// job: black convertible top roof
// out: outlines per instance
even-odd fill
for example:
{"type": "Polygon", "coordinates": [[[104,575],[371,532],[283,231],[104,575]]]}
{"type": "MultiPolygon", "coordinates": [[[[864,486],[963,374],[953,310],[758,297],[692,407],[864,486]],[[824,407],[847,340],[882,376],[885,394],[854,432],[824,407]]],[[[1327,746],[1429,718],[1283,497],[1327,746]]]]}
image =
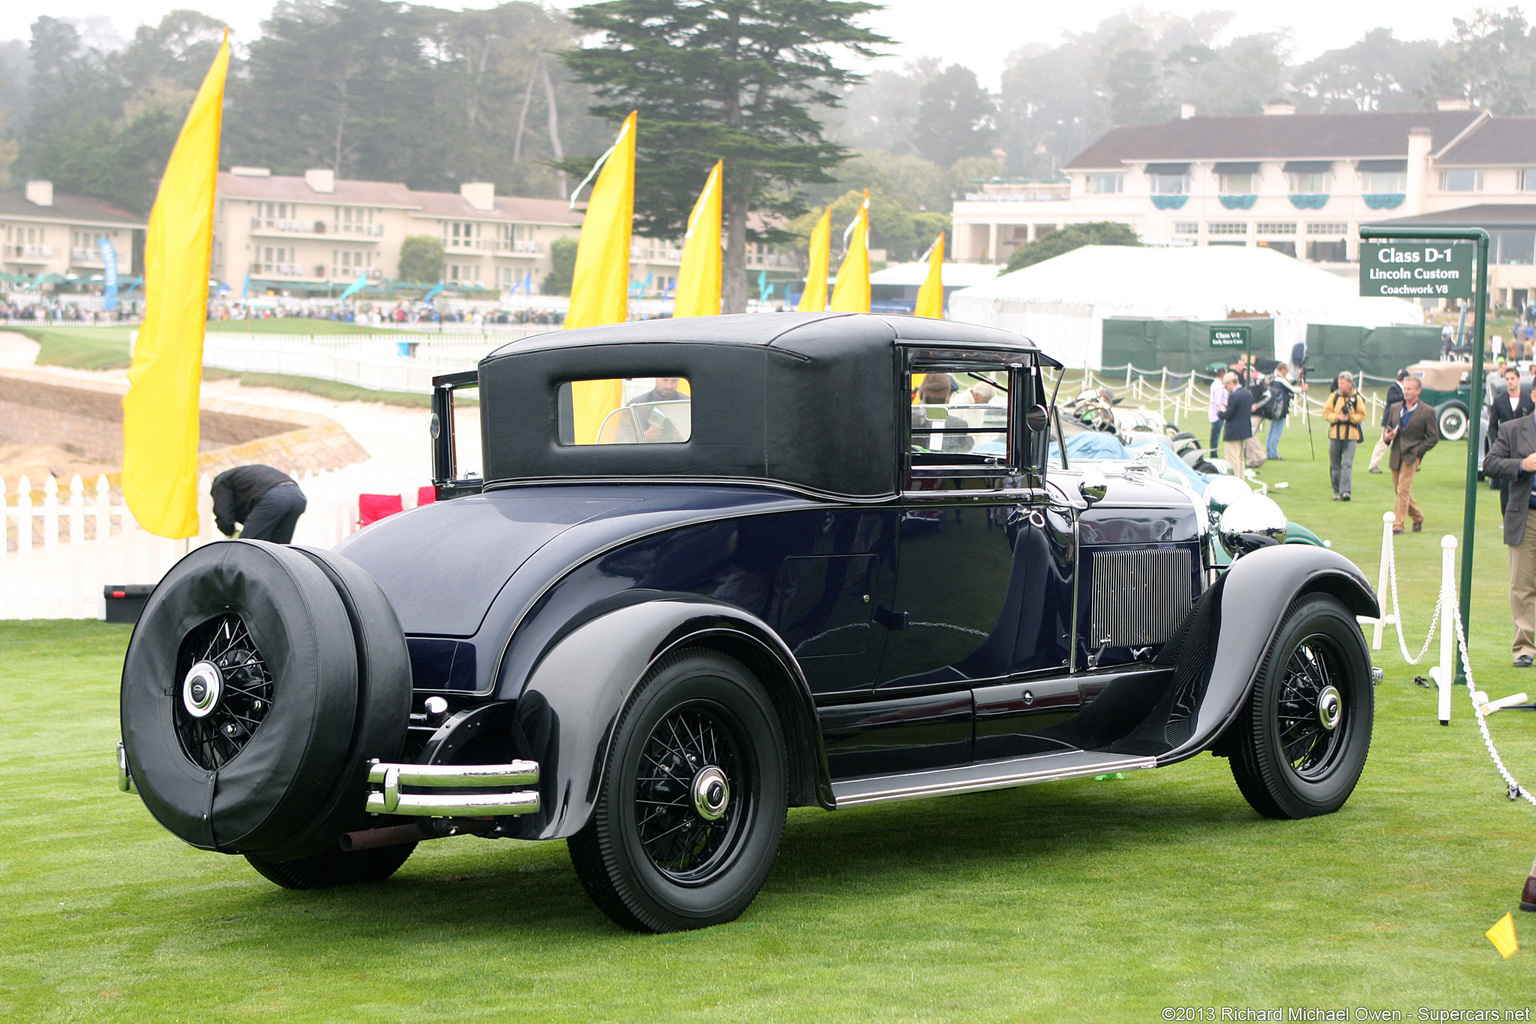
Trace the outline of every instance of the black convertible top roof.
{"type": "Polygon", "coordinates": [[[512,342],[488,354],[487,359],[545,349],[622,344],[656,344],[705,343],[723,345],[770,346],[815,357],[833,332],[841,341],[862,343],[873,349],[899,344],[937,343],[945,346],[976,347],[996,351],[1040,352],[1031,340],[1007,331],[978,325],[910,316],[848,313],[777,313],[732,315],[639,321],[566,331],[556,331],[512,342]]]}
{"type": "Polygon", "coordinates": [[[973,352],[978,360],[1056,364],[1027,338],[988,327],[923,318],[890,315],[781,313],[652,320],[543,334],[507,344],[490,353],[479,366],[485,480],[488,486],[532,480],[659,477],[781,481],[827,493],[866,498],[893,495],[899,490],[897,450],[907,414],[904,376],[913,360],[938,349],[952,356],[973,352]],[[689,379],[692,396],[692,435],[685,444],[559,445],[556,392],[569,381],[675,375],[689,379]]]}

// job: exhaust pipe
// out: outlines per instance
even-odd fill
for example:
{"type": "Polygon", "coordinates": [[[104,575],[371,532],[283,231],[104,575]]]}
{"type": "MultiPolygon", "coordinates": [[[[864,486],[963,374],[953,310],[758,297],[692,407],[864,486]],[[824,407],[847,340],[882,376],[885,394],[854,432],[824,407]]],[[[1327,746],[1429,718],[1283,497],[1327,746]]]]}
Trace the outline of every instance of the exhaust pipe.
{"type": "Polygon", "coordinates": [[[351,832],[343,835],[339,842],[340,848],[345,852],[359,851],[417,842],[430,839],[447,837],[443,834],[416,824],[406,824],[351,832]]]}

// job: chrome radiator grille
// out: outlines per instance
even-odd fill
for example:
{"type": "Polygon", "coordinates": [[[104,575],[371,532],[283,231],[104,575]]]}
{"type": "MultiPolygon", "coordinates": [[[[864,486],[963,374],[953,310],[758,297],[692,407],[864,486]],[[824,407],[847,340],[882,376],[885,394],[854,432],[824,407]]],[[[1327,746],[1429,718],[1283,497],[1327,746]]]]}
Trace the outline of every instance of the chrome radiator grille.
{"type": "Polygon", "coordinates": [[[1106,645],[1115,647],[1161,643],[1170,639],[1192,604],[1193,555],[1187,550],[1138,550],[1134,551],[1101,551],[1093,553],[1090,617],[1090,633],[1086,640],[1090,650],[1106,645]]]}

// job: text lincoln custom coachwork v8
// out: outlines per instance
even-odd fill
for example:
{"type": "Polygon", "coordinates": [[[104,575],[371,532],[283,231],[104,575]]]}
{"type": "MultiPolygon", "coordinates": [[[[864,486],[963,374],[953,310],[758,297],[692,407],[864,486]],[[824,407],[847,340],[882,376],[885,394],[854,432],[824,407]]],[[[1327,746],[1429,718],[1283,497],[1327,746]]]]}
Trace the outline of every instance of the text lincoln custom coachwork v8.
{"type": "Polygon", "coordinates": [[[566,840],[579,879],[601,909],[627,928],[662,931],[712,925],[738,916],[765,882],[791,805],[833,808],[1166,766],[1207,750],[1229,759],[1240,791],[1260,814],[1286,819],[1335,811],[1349,797],[1365,763],[1373,721],[1373,671],[1355,616],[1378,614],[1376,597],[1356,566],[1326,548],[1279,544],[1285,519],[1267,498],[1245,495],[1220,511],[1141,464],[1071,469],[1052,453],[1048,357],[1024,337],[975,326],[889,315],[762,314],[643,322],[542,335],[502,346],[472,371],[438,378],[431,427],[438,501],[373,524],[329,552],[234,540],[195,549],[154,590],[128,647],[123,673],[120,778],[170,831],[197,848],[244,855],[268,879],[296,889],[386,879],[420,841],[454,835],[566,840]],[[478,386],[483,475],[456,468],[454,395],[478,386]],[[1221,543],[1243,554],[1226,568],[1213,555],[1221,543]],[[949,402],[955,385],[972,386],[968,403],[949,402]]]}

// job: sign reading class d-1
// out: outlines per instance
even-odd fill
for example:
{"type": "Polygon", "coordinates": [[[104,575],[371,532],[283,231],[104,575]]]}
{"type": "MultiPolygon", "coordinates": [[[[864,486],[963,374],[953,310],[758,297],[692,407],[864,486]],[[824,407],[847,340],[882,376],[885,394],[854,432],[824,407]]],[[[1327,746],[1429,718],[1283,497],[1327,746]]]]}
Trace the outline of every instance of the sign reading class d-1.
{"type": "Polygon", "coordinates": [[[1360,295],[1406,298],[1470,298],[1474,295],[1476,256],[1475,243],[1468,241],[1396,239],[1388,241],[1362,241],[1360,253],[1360,295]]]}

